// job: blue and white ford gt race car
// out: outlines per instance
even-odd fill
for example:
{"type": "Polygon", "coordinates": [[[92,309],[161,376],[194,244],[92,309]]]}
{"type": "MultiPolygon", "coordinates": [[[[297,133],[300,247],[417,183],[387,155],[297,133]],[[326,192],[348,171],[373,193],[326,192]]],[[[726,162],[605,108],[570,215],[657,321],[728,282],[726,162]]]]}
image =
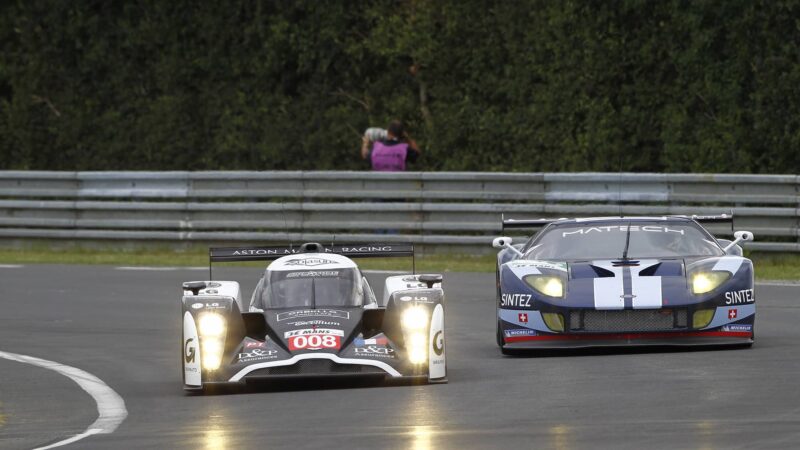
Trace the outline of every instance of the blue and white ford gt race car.
{"type": "Polygon", "coordinates": [[[315,243],[307,243],[300,246],[210,248],[210,262],[271,260],[249,299],[243,301],[238,281],[214,281],[209,272],[209,280],[184,282],[181,302],[183,386],[188,391],[202,391],[211,386],[300,377],[364,377],[382,379],[390,378],[435,383],[447,382],[444,325],[444,294],[441,274],[412,274],[391,276],[386,279],[382,298],[377,298],[363,273],[351,258],[370,257],[413,256],[413,246],[409,244],[341,244],[325,246],[315,243]]]}
{"type": "Polygon", "coordinates": [[[505,355],[526,348],[567,348],[605,346],[675,345],[751,345],[754,341],[755,302],[753,264],[743,256],[739,242],[753,240],[752,232],[736,231],[734,241],[713,238],[700,222],[732,222],[732,216],[722,216],[612,217],[570,219],[503,220],[504,228],[543,228],[522,244],[513,244],[510,237],[497,237],[492,244],[500,250],[497,257],[497,343],[505,355]]]}

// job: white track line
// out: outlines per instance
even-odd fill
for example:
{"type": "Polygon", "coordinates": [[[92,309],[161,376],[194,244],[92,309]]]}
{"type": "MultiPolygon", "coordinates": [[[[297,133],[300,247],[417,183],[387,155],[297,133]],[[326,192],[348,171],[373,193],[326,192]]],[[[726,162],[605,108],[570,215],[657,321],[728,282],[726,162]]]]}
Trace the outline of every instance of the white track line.
{"type": "Polygon", "coordinates": [[[0,264],[0,269],[8,269],[21,268],[25,267],[23,265],[11,264],[0,264]]]}
{"type": "Polygon", "coordinates": [[[160,267],[138,266],[122,266],[114,268],[117,270],[140,271],[166,271],[189,270],[208,270],[208,267],[160,267]]]}
{"type": "Polygon", "coordinates": [[[96,401],[99,417],[84,432],[36,450],[45,450],[66,445],[95,434],[105,434],[112,433],[124,420],[127,416],[124,400],[112,389],[101,380],[93,375],[80,369],[51,361],[24,355],[0,351],[0,358],[38,366],[55,371],[73,380],[96,401]]]}
{"type": "Polygon", "coordinates": [[[408,271],[386,270],[363,270],[363,273],[374,274],[404,274],[409,273],[408,271]]]}

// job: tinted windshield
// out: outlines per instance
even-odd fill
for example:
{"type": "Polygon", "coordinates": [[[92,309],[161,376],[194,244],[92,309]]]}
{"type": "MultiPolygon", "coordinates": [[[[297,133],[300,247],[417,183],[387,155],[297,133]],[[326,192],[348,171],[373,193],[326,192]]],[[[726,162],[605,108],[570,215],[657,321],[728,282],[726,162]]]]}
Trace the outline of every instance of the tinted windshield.
{"type": "Polygon", "coordinates": [[[265,277],[260,297],[261,309],[274,308],[305,307],[312,308],[326,306],[360,306],[362,302],[357,285],[358,276],[354,268],[343,268],[339,269],[313,270],[281,271],[268,271],[265,277]]]}
{"type": "MultiPolygon", "coordinates": [[[[536,237],[531,248],[526,253],[526,257],[532,259],[554,259],[558,260],[577,259],[617,259],[622,257],[626,244],[628,222],[614,223],[574,223],[552,226],[544,230],[536,237]]],[[[673,222],[657,221],[649,222],[637,221],[630,223],[630,239],[627,257],[632,259],[692,256],[718,256],[724,253],[712,238],[695,224],[686,222],[677,223],[673,222]]]]}

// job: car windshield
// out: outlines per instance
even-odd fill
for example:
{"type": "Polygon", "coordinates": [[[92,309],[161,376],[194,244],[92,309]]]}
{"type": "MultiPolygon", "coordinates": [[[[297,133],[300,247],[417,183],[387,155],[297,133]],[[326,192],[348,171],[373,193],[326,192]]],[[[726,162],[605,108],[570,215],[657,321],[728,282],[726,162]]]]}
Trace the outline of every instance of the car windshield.
{"type": "Polygon", "coordinates": [[[692,256],[720,256],[724,254],[716,242],[705,232],[695,224],[687,222],[649,221],[630,221],[632,222],[573,223],[552,226],[542,231],[535,239],[526,253],[526,258],[533,259],[565,260],[616,259],[622,258],[630,224],[630,235],[628,244],[627,257],[632,259],[692,256]]]}
{"type": "Polygon", "coordinates": [[[334,306],[360,306],[363,302],[357,286],[357,270],[353,268],[336,268],[338,269],[282,271],[284,270],[268,271],[265,277],[260,299],[262,309],[273,308],[281,308],[304,307],[310,308],[334,306]]]}

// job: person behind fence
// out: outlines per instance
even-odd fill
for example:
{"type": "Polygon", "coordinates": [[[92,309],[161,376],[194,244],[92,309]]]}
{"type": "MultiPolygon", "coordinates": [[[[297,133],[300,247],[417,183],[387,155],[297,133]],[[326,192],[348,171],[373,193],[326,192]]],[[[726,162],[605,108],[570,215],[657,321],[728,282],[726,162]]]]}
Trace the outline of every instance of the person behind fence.
{"type": "Polygon", "coordinates": [[[421,153],[415,140],[410,137],[401,121],[393,120],[385,130],[377,128],[369,128],[362,138],[362,144],[361,153],[362,159],[369,159],[373,171],[405,171],[407,163],[414,163],[421,153]]]}

